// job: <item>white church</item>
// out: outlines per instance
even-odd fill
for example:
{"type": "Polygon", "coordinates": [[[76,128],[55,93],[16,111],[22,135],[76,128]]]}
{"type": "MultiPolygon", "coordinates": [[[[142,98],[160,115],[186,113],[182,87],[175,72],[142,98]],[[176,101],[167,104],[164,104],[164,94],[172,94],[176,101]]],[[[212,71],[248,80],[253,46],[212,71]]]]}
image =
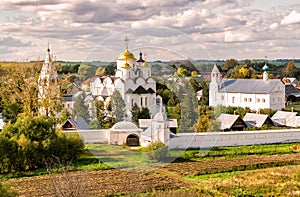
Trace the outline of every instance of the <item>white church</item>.
{"type": "Polygon", "coordinates": [[[266,64],[263,68],[263,79],[222,79],[221,74],[219,70],[215,64],[211,73],[211,81],[209,87],[209,105],[215,107],[219,105],[225,106],[244,107],[249,107],[250,109],[258,111],[260,109],[269,108],[275,110],[280,110],[285,108],[285,86],[280,79],[269,79],[268,74],[268,68],[266,64]]]}
{"type": "Polygon", "coordinates": [[[156,84],[155,80],[151,76],[151,72],[150,65],[144,60],[142,56],[143,55],[140,51],[140,56],[138,60],[135,57],[128,49],[128,40],[126,37],[126,50],[122,53],[121,53],[117,59],[117,68],[115,76],[96,76],[89,80],[89,88],[92,96],[97,100],[102,100],[106,104],[109,102],[112,95],[115,90],[119,91],[126,105],[125,109],[127,115],[125,120],[131,121],[132,118],[131,111],[132,108],[136,103],[138,107],[147,107],[152,115],[158,112],[158,107],[156,104],[156,84]]]}
{"type": "MultiPolygon", "coordinates": [[[[151,72],[150,65],[143,59],[141,51],[138,61],[128,49],[128,40],[126,37],[126,49],[117,59],[117,68],[115,76],[106,76],[102,77],[96,76],[89,80],[89,89],[83,83],[82,90],[72,95],[68,95],[63,99],[64,107],[71,111],[72,110],[77,96],[84,92],[86,96],[84,102],[89,106],[89,110],[93,110],[93,101],[100,100],[107,104],[115,90],[119,91],[126,105],[125,108],[127,116],[124,121],[116,123],[112,128],[108,129],[94,130],[90,130],[85,121],[79,118],[70,119],[62,125],[68,126],[65,132],[78,132],[83,138],[86,143],[102,143],[122,145],[137,145],[146,146],[152,141],[160,141],[168,145],[171,134],[170,128],[177,128],[177,119],[167,119],[161,96],[156,96],[156,82],[151,76],[151,72]],[[139,107],[147,107],[151,115],[152,119],[144,119],[145,123],[141,129],[131,122],[131,109],[135,103],[139,107]]],[[[54,61],[48,46],[47,55],[40,74],[39,82],[46,81],[58,81],[58,75],[54,65],[54,61]]],[[[43,98],[45,88],[43,83],[39,83],[39,92],[40,98],[43,98]]]]}

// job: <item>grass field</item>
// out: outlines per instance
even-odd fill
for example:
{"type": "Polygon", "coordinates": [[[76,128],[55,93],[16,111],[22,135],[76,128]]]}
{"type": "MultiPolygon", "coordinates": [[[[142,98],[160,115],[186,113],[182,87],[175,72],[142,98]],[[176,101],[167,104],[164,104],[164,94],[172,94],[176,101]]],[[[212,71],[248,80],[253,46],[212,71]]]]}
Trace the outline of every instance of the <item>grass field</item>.
{"type": "Polygon", "coordinates": [[[169,153],[174,156],[181,152],[181,157],[171,163],[167,164],[159,162],[149,161],[142,157],[142,151],[126,147],[102,145],[97,144],[87,145],[85,150],[79,158],[73,161],[73,165],[50,174],[43,168],[38,171],[10,176],[6,174],[1,176],[3,182],[18,191],[20,196],[53,196],[58,192],[54,189],[60,189],[67,194],[71,191],[79,193],[85,196],[172,196],[277,196],[300,196],[300,143],[294,143],[292,144],[281,144],[229,147],[214,148],[210,150],[189,150],[182,152],[176,150],[169,153]],[[105,159],[103,153],[116,154],[115,157],[121,159],[115,161],[117,168],[121,167],[123,169],[115,169],[100,160],[105,159]],[[140,171],[130,168],[130,165],[136,165],[139,167],[156,164],[162,166],[156,169],[140,171]],[[10,177],[20,177],[13,179],[10,177]],[[43,174],[43,176],[37,176],[43,174]]]}

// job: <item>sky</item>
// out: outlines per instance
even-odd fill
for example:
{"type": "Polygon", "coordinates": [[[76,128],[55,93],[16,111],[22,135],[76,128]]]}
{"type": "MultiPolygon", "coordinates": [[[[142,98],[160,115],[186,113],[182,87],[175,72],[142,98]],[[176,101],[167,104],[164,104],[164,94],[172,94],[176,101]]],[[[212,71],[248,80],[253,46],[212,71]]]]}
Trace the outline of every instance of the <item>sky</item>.
{"type": "Polygon", "coordinates": [[[257,59],[300,58],[300,0],[294,0],[114,0],[110,1],[100,0],[87,0],[83,1],[69,0],[0,0],[0,61],[20,61],[43,60],[47,52],[48,43],[53,54],[57,60],[74,61],[115,61],[119,54],[125,50],[125,37],[129,38],[128,47],[130,51],[134,53],[137,58],[140,51],[146,55],[146,60],[207,59],[212,60],[233,58],[238,59],[257,59]]]}

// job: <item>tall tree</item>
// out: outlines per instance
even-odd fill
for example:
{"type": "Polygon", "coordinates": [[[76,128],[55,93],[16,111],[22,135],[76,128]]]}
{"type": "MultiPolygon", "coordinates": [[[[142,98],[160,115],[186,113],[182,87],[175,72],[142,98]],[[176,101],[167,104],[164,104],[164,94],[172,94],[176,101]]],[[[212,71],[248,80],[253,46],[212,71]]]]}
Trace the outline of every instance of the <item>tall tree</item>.
{"type": "Polygon", "coordinates": [[[181,87],[181,91],[178,93],[182,96],[178,96],[183,98],[181,102],[181,122],[180,129],[179,127],[180,132],[190,132],[193,128],[193,126],[198,118],[198,114],[196,113],[198,104],[197,102],[196,95],[192,87],[187,80],[184,80],[183,82],[183,86],[181,87]]]}
{"type": "Polygon", "coordinates": [[[237,60],[235,59],[229,59],[225,61],[223,66],[222,69],[222,70],[226,71],[233,68],[238,65],[237,60]]]}
{"type": "Polygon", "coordinates": [[[78,72],[80,80],[82,80],[82,81],[93,76],[95,74],[95,70],[92,66],[84,64],[81,64],[78,70],[78,72]]]}
{"type": "Polygon", "coordinates": [[[138,124],[139,115],[140,111],[140,109],[137,105],[135,102],[131,110],[132,120],[133,123],[138,124]]]}
{"type": "Polygon", "coordinates": [[[85,104],[84,101],[84,93],[80,95],[79,95],[76,100],[74,104],[73,113],[74,116],[79,116],[83,117],[86,121],[89,121],[90,119],[90,117],[89,113],[88,108],[85,104]]]}
{"type": "Polygon", "coordinates": [[[126,115],[125,106],[126,106],[124,101],[119,91],[117,90],[115,90],[112,95],[111,100],[111,106],[113,115],[115,118],[116,122],[119,122],[124,120],[126,115]]]}
{"type": "Polygon", "coordinates": [[[295,62],[288,62],[286,67],[285,72],[286,77],[294,77],[294,75],[296,67],[294,63],[295,62]]]}

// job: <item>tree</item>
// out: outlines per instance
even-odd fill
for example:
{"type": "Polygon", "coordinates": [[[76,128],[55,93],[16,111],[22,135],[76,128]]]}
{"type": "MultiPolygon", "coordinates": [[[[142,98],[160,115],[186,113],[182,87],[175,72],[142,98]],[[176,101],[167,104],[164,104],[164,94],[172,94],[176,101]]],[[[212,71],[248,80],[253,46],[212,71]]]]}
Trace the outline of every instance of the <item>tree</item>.
{"type": "Polygon", "coordinates": [[[119,91],[117,90],[115,90],[112,95],[111,100],[111,106],[113,115],[115,118],[116,122],[124,121],[126,113],[125,108],[125,103],[119,91]]]}
{"type": "Polygon", "coordinates": [[[115,75],[115,72],[117,68],[117,66],[115,62],[111,63],[110,64],[106,66],[105,70],[105,74],[108,75],[115,75]]]}
{"type": "Polygon", "coordinates": [[[89,113],[88,108],[84,103],[84,93],[80,95],[79,95],[76,100],[74,104],[73,113],[74,116],[79,116],[83,117],[86,121],[89,121],[90,120],[90,116],[89,113]]]}
{"type": "Polygon", "coordinates": [[[135,102],[134,105],[133,105],[131,110],[132,118],[133,123],[138,124],[139,115],[140,111],[140,109],[135,102]]]}
{"type": "Polygon", "coordinates": [[[150,119],[150,113],[148,108],[146,107],[142,107],[139,114],[139,119],[150,119]]]}
{"type": "MultiPolygon", "coordinates": [[[[114,124],[115,120],[113,119],[111,115],[111,111],[110,104],[107,105],[109,106],[105,106],[105,103],[102,101],[95,101],[96,116],[98,124],[98,125],[95,126],[101,126],[99,127],[105,129],[110,128],[114,124]]],[[[95,122],[94,124],[96,124],[95,122]]]]}
{"type": "Polygon", "coordinates": [[[238,64],[236,59],[229,59],[225,61],[223,66],[222,69],[222,70],[227,71],[230,69],[231,69],[238,65],[238,64]]]}
{"type": "MultiPolygon", "coordinates": [[[[184,80],[184,84],[182,88],[181,89],[180,93],[181,94],[183,98],[180,107],[181,105],[181,122],[180,129],[178,129],[182,132],[188,132],[192,130],[193,126],[196,122],[198,118],[197,119],[197,115],[196,110],[198,105],[195,93],[188,81],[184,80]]],[[[179,96],[180,98],[181,96],[179,94],[179,96]]]]}
{"type": "Polygon", "coordinates": [[[93,76],[94,76],[95,72],[94,68],[92,66],[84,64],[81,64],[78,70],[78,74],[81,76],[79,76],[80,80],[84,81],[84,80],[93,76]]]}
{"type": "Polygon", "coordinates": [[[294,77],[294,75],[296,67],[294,63],[295,62],[288,62],[285,70],[285,76],[288,77],[294,77]]]}
{"type": "Polygon", "coordinates": [[[64,110],[63,110],[60,118],[60,122],[63,123],[69,118],[70,118],[71,115],[68,109],[64,108],[64,110]]]}
{"type": "Polygon", "coordinates": [[[97,75],[104,76],[106,71],[105,68],[101,67],[98,67],[95,74],[97,75]]]}
{"type": "Polygon", "coordinates": [[[204,79],[202,82],[201,80],[200,86],[202,89],[202,98],[200,102],[201,105],[209,105],[209,88],[207,83],[204,79]]]}
{"type": "Polygon", "coordinates": [[[193,88],[195,92],[199,91],[201,89],[200,85],[195,78],[191,77],[189,80],[189,81],[193,88]]]}

